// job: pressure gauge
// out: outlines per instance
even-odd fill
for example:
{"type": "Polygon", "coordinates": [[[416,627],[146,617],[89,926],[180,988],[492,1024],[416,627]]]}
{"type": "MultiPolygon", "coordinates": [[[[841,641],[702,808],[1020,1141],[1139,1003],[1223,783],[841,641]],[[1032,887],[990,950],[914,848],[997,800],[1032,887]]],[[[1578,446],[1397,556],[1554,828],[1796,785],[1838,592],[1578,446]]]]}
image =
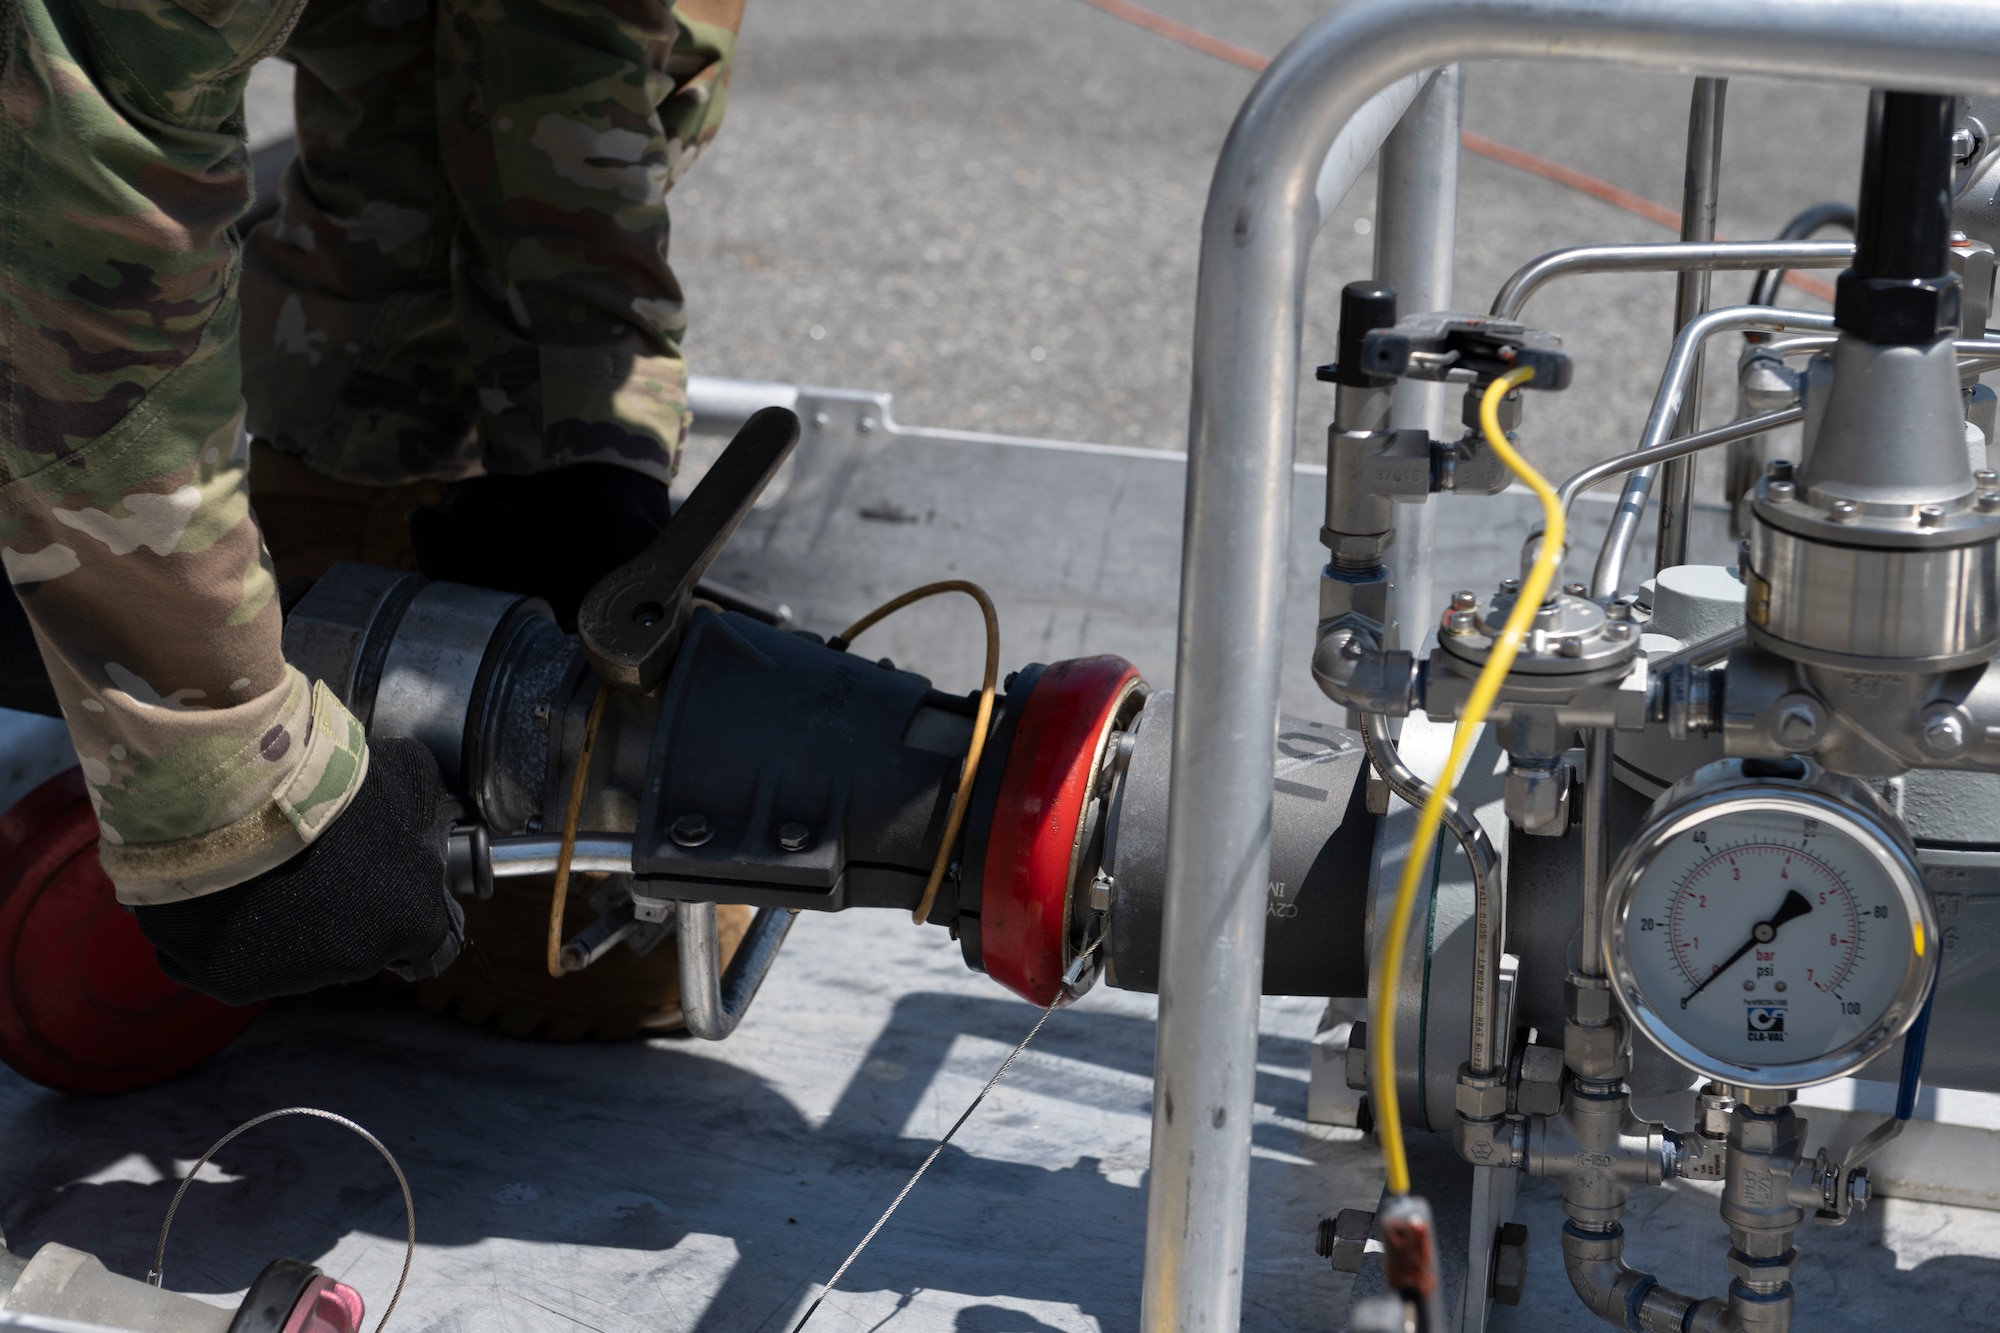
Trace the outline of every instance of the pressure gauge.
{"type": "Polygon", "coordinates": [[[1800,761],[1724,761],[1704,766],[1662,794],[1611,873],[1603,940],[1617,997],[1633,1022],[1676,1060],[1711,1079],[1752,1087],[1803,1087],[1851,1074],[1910,1028],[1938,969],[1938,933],[1914,849],[1898,821],[1869,789],[1800,761]]]}

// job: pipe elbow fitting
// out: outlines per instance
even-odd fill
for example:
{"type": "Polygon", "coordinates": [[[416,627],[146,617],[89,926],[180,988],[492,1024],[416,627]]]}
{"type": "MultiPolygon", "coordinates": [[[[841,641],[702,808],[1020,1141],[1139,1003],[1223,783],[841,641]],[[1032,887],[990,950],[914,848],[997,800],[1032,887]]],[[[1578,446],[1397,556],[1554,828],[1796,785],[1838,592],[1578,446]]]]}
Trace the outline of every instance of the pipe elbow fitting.
{"type": "Polygon", "coordinates": [[[1414,656],[1406,651],[1381,649],[1376,632],[1342,618],[1323,622],[1313,656],[1311,673],[1322,691],[1331,701],[1361,712],[1393,717],[1407,716],[1411,710],[1416,668],[1414,656]]]}
{"type": "Polygon", "coordinates": [[[1616,1222],[1604,1231],[1587,1230],[1567,1221],[1561,1240],[1566,1272],[1579,1299],[1605,1322],[1636,1333],[1741,1333],[1740,1325],[1723,1301],[1711,1298],[1699,1300],[1660,1284],[1652,1274],[1632,1268],[1623,1259],[1624,1230],[1616,1222]]]}

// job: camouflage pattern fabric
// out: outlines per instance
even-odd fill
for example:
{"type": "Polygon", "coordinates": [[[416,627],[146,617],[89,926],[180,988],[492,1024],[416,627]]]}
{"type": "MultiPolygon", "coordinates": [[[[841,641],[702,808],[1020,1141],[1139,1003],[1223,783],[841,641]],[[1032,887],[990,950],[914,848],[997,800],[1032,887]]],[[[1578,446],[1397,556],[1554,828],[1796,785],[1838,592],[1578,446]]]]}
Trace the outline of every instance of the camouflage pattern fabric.
{"type": "Polygon", "coordinates": [[[314,0],[285,52],[297,67],[301,155],[284,179],[279,215],[256,230],[246,253],[244,356],[252,433],[337,481],[376,485],[455,480],[482,470],[521,476],[582,461],[621,464],[666,482],[686,429],[683,295],[668,262],[666,192],[718,130],[742,0],[314,0]]]}
{"type": "Polygon", "coordinates": [[[247,504],[238,342],[237,253],[229,228],[250,198],[239,108],[249,67],[283,42],[301,0],[16,0],[8,6],[0,70],[0,540],[0,558],[35,628],[101,820],[103,861],[127,903],[164,902],[229,886],[286,861],[344,810],[367,767],[362,731],[337,701],[283,662],[274,582],[247,504]]]}
{"type": "MultiPolygon", "coordinates": [[[[126,903],[161,903],[229,887],[286,861],[344,810],[367,769],[364,735],[338,701],[283,662],[273,573],[248,506],[238,248],[229,229],[251,199],[240,106],[250,67],[285,44],[303,0],[12,0],[0,59],[0,558],[34,625],[100,817],[102,860],[126,903]]],[[[309,162],[292,176],[285,213],[255,247],[249,349],[258,426],[332,476],[367,482],[462,475],[478,466],[528,472],[588,457],[668,476],[685,418],[680,294],[664,261],[667,218],[659,194],[715,129],[733,35],[732,0],[706,0],[718,21],[677,23],[666,5],[444,0],[434,16],[417,0],[328,1],[300,47],[309,162]]]]}

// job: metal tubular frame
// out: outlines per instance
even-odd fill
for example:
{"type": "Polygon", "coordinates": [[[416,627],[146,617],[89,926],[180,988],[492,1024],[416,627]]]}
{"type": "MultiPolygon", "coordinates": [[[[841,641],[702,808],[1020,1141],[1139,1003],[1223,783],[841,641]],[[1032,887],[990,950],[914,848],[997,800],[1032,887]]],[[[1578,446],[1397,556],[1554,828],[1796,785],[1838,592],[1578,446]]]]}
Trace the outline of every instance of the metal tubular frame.
{"type": "MultiPolygon", "coordinates": [[[[1455,65],[1432,74],[1380,152],[1373,277],[1396,288],[1399,312],[1414,312],[1452,308],[1458,184],[1458,147],[1463,118],[1463,72],[1455,65]]],[[[1397,620],[1420,626],[1434,610],[1431,559],[1436,506],[1423,504],[1397,506],[1398,541],[1386,553],[1397,600],[1406,610],[1397,620]]],[[[1390,422],[1396,428],[1420,428],[1437,437],[1446,433],[1446,385],[1401,378],[1393,387],[1390,422]]]]}
{"type": "Polygon", "coordinates": [[[2000,9],[1983,0],[1944,0],[1919,8],[1884,8],[1874,0],[1534,0],[1351,0],[1316,22],[1280,54],[1247,98],[1223,147],[1205,211],[1197,299],[1152,1158],[1142,1322],[1146,1329],[1228,1333],[1239,1325],[1271,807],[1269,749],[1276,718],[1305,267],[1322,218],[1314,187],[1335,137],[1375,92],[1414,72],[1477,58],[1561,58],[1725,75],[1831,80],[1882,86],[2000,92],[2000,9]]]}
{"type": "MultiPolygon", "coordinates": [[[[1719,194],[1726,79],[1696,78],[1690,104],[1680,239],[1693,243],[1713,242],[1719,194]]],[[[1658,532],[1656,568],[1664,569],[1685,563],[1696,464],[1688,457],[1665,462],[1661,484],[1661,514],[1658,532]]],[[[1674,321],[1675,336],[1709,309],[1710,270],[1693,268],[1678,275],[1674,321]]],[[[1699,424],[1704,359],[1698,346],[1688,373],[1683,407],[1675,420],[1674,435],[1693,435],[1699,424]]]]}

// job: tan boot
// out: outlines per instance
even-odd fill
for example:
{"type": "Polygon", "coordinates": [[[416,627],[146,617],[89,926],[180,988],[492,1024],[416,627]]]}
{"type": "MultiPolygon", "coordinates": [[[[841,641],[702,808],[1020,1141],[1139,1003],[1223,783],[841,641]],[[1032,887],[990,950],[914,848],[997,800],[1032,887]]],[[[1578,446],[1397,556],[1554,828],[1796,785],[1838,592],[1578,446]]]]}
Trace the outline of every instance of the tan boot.
{"type": "MultiPolygon", "coordinates": [[[[682,1028],[676,946],[670,937],[642,956],[621,945],[584,971],[553,979],[546,971],[546,938],[553,877],[499,880],[492,899],[464,902],[469,943],[457,962],[442,976],[411,988],[424,1006],[515,1035],[565,1040],[624,1037],[682,1028]]],[[[335,481],[315,473],[302,461],[256,440],[251,447],[250,495],[281,585],[295,578],[319,578],[336,560],[352,560],[409,571],[418,568],[407,522],[411,509],[439,502],[444,486],[431,481],[376,488],[335,481]]],[[[571,887],[564,924],[567,939],[593,920],[589,879],[581,876],[571,887]]],[[[724,958],[732,956],[753,914],[748,907],[722,906],[717,912],[724,958]]]]}
{"type": "MultiPolygon", "coordinates": [[[[551,978],[546,969],[546,939],[552,877],[498,880],[493,898],[464,902],[469,943],[461,957],[443,976],[416,985],[417,998],[425,1007],[512,1035],[557,1040],[615,1039],[680,1029],[684,1024],[679,998],[676,942],[670,935],[642,957],[621,945],[581,972],[551,978]]],[[[753,917],[749,906],[723,905],[716,911],[724,961],[732,957],[753,917]]],[[[587,883],[574,883],[566,907],[563,936],[572,937],[593,921],[587,883]]]]}
{"type": "Polygon", "coordinates": [[[304,461],[255,439],[251,445],[250,488],[253,508],[273,559],[280,587],[296,578],[320,578],[335,561],[350,560],[396,569],[415,571],[418,564],[409,534],[408,515],[414,508],[437,505],[443,494],[443,483],[426,481],[387,487],[372,487],[337,481],[314,472],[304,461]]]}

